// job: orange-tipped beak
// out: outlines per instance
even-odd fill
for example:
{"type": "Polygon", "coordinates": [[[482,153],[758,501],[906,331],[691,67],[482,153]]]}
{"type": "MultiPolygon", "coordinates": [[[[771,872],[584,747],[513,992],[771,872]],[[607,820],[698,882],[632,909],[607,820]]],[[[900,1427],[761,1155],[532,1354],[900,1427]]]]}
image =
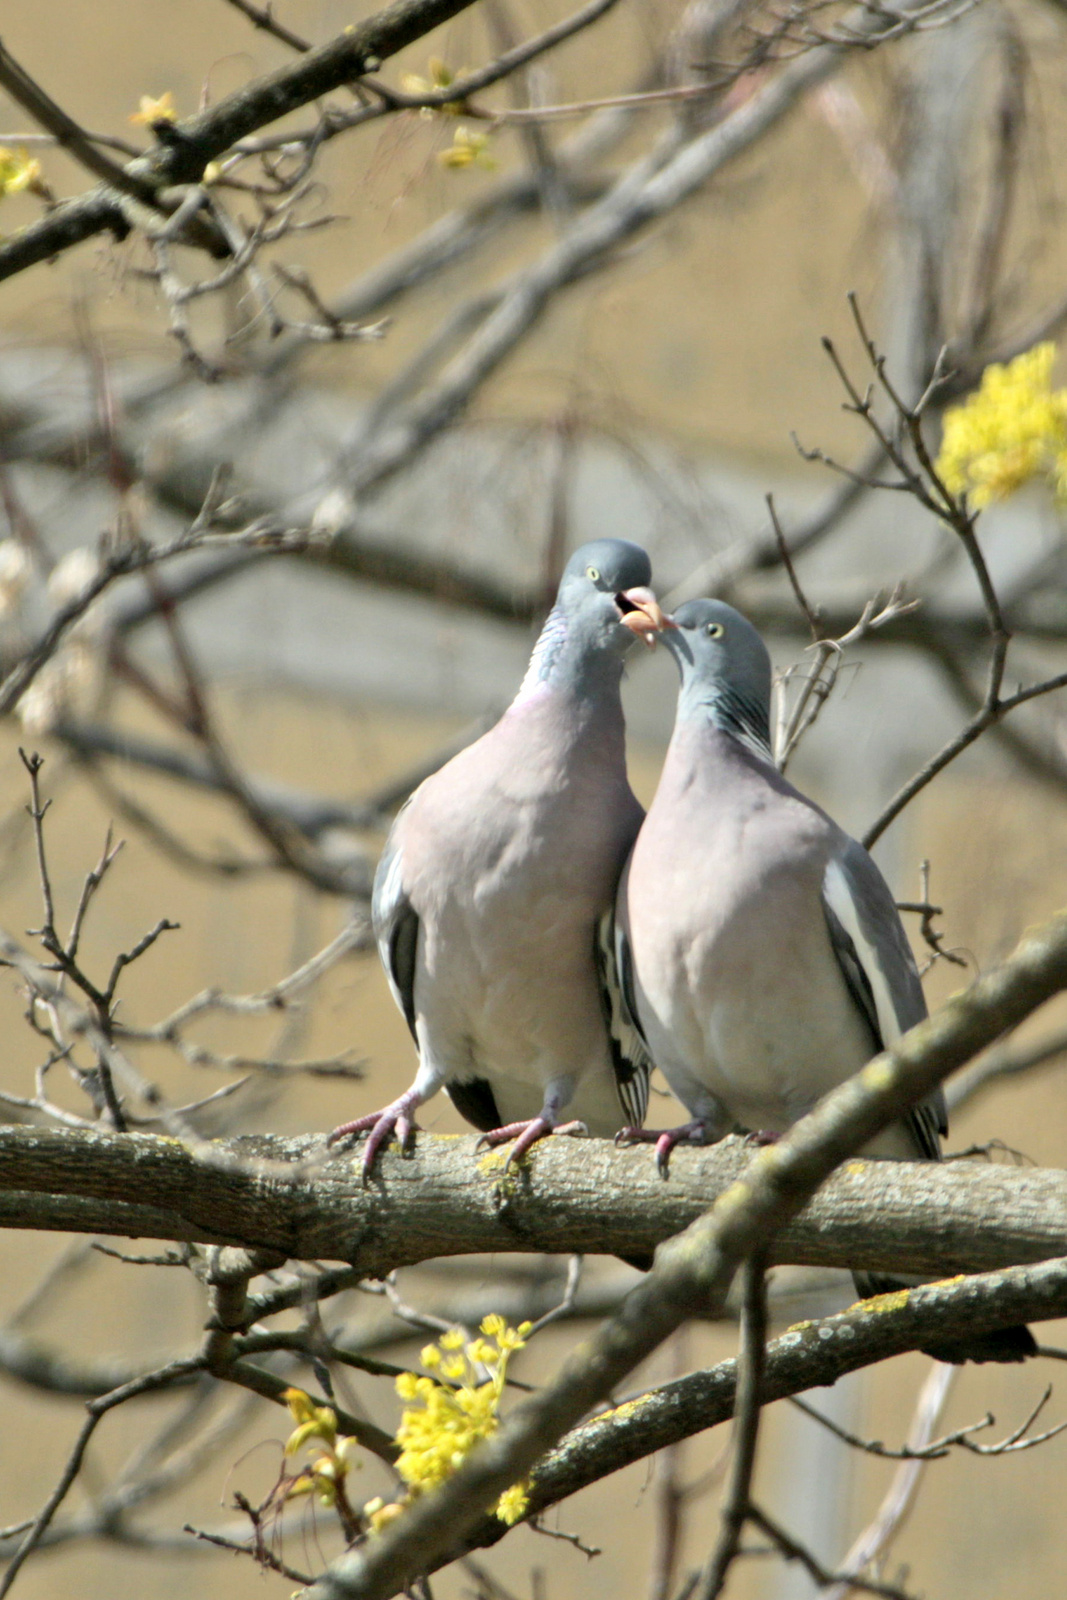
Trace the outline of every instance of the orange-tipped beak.
{"type": "Polygon", "coordinates": [[[620,621],[650,648],[654,648],[657,634],[661,631],[676,626],[671,619],[664,613],[651,589],[643,587],[636,587],[616,595],[616,603],[622,613],[620,621]]]}

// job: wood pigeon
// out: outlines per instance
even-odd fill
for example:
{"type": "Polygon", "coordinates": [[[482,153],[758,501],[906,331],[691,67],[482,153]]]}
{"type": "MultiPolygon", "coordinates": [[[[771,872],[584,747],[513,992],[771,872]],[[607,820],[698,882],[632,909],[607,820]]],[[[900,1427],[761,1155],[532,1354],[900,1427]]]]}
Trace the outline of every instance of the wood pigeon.
{"type": "Polygon", "coordinates": [[[620,687],[625,653],[637,636],[651,643],[667,622],[649,585],[652,570],[645,550],[624,540],[603,539],[582,546],[570,559],[518,693],[498,724],[419,786],[396,817],[377,870],[372,899],[373,926],[390,987],[415,1040],[420,1064],[412,1086],[391,1105],[334,1129],[329,1142],[369,1130],[363,1160],[365,1182],[379,1147],[395,1132],[402,1145],[410,1138],[416,1109],[441,1087],[491,1146],[514,1138],[513,1161],[544,1135],[585,1130],[605,1137],[646,1114],[650,1063],[635,1032],[620,1040],[611,1033],[612,998],[599,939],[644,813],[628,785],[620,687]]]}
{"type": "MultiPolygon", "coordinates": [[[[869,853],[775,769],[770,746],[771,661],[761,637],[743,616],[723,602],[696,599],[680,606],[662,640],[679,667],[681,682],[674,730],[655,797],[619,886],[614,937],[623,998],[651,1053],[694,1121],[663,1133],[634,1129],[619,1138],[654,1140],[663,1173],[674,1143],[713,1141],[735,1127],[773,1138],[927,1014],[919,976],[891,892],[869,853]]],[[[861,1151],[867,1157],[938,1160],[948,1119],[940,1089],[861,1151]]],[[[942,1359],[1017,1360],[1037,1349],[1027,1329],[1018,1327],[930,1353],[942,1359]]],[[[905,1280],[856,1275],[861,1294],[899,1287],[905,1280]]]]}

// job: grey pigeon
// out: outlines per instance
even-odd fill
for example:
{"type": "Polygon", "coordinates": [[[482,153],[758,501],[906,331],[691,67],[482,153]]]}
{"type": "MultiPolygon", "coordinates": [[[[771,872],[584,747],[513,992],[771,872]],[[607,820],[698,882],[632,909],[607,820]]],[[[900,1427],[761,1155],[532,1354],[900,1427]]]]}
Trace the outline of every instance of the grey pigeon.
{"type": "MultiPolygon", "coordinates": [[[[619,1136],[654,1139],[662,1171],[674,1143],[712,1141],[735,1127],[773,1138],[814,1107],[815,1103],[927,1014],[920,980],[891,892],[869,853],[788,782],[773,765],[769,732],[772,665],[762,638],[745,618],[723,602],[697,599],[680,606],[663,641],[679,666],[681,681],[676,720],[658,789],[620,884],[615,935],[623,995],[655,1061],[695,1120],[661,1134],[634,1129],[619,1136]]],[[[940,1089],[865,1147],[864,1156],[938,1160],[948,1118],[940,1089]]],[[[1028,1330],[1019,1327],[930,1353],[947,1360],[1020,1359],[1036,1349],[1028,1330]]],[[[901,1281],[857,1275],[860,1293],[876,1293],[901,1281]]]]}
{"type": "Polygon", "coordinates": [[[394,1134],[405,1144],[417,1109],[441,1087],[491,1146],[515,1137],[512,1161],[544,1135],[582,1130],[609,1137],[626,1121],[641,1123],[647,1106],[649,1064],[638,1041],[628,1056],[609,1030],[611,1004],[598,952],[599,924],[610,916],[616,885],[644,815],[628,784],[620,687],[625,653],[637,635],[650,643],[666,621],[650,588],[649,556],[633,543],[607,538],[583,546],[571,556],[517,696],[496,726],[423,783],[400,810],[375,875],[372,908],[375,935],[393,994],[414,1037],[420,1060],[414,1083],[394,1103],[333,1130],[329,1142],[369,1130],[363,1161],[365,1181],[378,1148],[394,1134]]]}

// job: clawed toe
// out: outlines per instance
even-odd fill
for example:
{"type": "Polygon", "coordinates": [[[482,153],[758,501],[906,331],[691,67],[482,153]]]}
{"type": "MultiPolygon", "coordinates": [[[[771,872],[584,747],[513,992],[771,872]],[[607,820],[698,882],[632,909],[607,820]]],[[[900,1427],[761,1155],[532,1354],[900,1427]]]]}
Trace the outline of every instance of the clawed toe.
{"type": "Polygon", "coordinates": [[[362,1169],[362,1182],[366,1187],[378,1151],[395,1135],[402,1151],[408,1147],[414,1133],[418,1131],[418,1126],[406,1105],[394,1105],[338,1126],[327,1137],[326,1144],[329,1148],[346,1138],[367,1132],[369,1136],[363,1152],[362,1169]]]}
{"type": "Polygon", "coordinates": [[[709,1125],[698,1118],[687,1124],[665,1130],[625,1127],[614,1136],[616,1147],[633,1143],[651,1143],[655,1145],[655,1163],[661,1177],[668,1178],[670,1153],[677,1144],[684,1143],[702,1145],[710,1142],[712,1135],[709,1125]]]}
{"type": "Polygon", "coordinates": [[[543,1138],[554,1135],[587,1135],[589,1130],[586,1124],[577,1120],[554,1125],[545,1116],[539,1116],[528,1121],[513,1122],[482,1134],[477,1142],[476,1148],[492,1148],[514,1139],[515,1143],[507,1158],[506,1169],[519,1159],[537,1142],[543,1138]]]}

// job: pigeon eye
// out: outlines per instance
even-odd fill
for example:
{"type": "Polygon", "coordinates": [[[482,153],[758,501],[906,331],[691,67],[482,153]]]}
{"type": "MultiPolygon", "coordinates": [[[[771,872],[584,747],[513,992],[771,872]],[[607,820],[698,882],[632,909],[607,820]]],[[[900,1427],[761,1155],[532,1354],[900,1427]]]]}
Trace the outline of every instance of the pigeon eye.
{"type": "Polygon", "coordinates": [[[586,575],[592,582],[597,583],[601,580],[601,574],[599,569],[592,565],[586,567],[586,575]]]}
{"type": "Polygon", "coordinates": [[[705,627],[705,633],[710,638],[717,638],[723,635],[724,629],[722,624],[718,622],[708,622],[705,627]]]}

